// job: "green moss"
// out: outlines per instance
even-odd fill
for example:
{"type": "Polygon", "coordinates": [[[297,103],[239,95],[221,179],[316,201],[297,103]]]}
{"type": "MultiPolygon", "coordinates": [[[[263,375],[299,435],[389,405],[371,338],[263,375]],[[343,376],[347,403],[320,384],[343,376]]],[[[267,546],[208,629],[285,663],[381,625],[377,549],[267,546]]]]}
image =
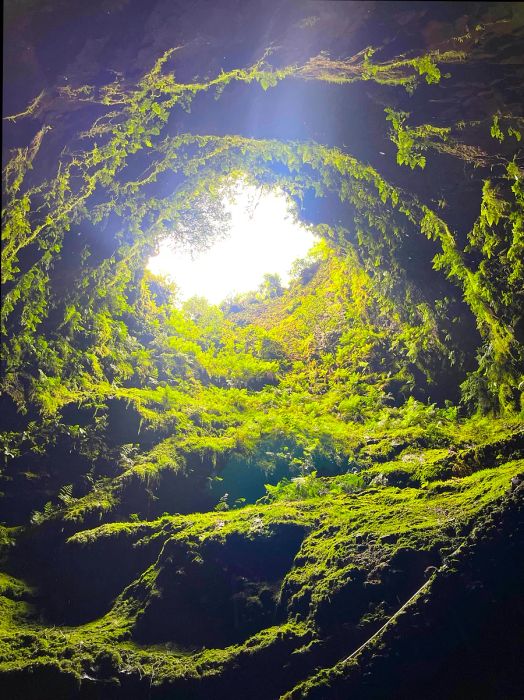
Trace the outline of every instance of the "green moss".
{"type": "Polygon", "coordinates": [[[14,544],[15,538],[17,532],[21,528],[11,527],[6,527],[0,524],[0,553],[8,548],[14,544]]]}
{"type": "MultiPolygon", "coordinates": [[[[275,697],[299,678],[355,649],[421,585],[428,567],[437,567],[465,542],[479,518],[499,501],[523,468],[522,426],[523,348],[519,332],[523,284],[522,173],[516,150],[523,119],[513,116],[503,69],[497,89],[472,81],[473,92],[489,96],[493,142],[485,153],[475,128],[490,130],[485,121],[446,123],[448,108],[434,125],[404,111],[403,99],[386,111],[398,161],[432,177],[430,151],[440,163],[433,182],[391,185],[375,167],[349,154],[345,144],[320,144],[301,128],[299,140],[256,139],[245,133],[217,134],[208,94],[237,84],[236,100],[259,86],[265,90],[299,80],[328,82],[339,94],[354,82],[373,81],[373,109],[391,99],[377,91],[402,86],[410,93],[424,80],[420,98],[438,82],[443,104],[471,104],[464,81],[446,81],[441,66],[465,60],[476,66],[490,59],[501,33],[504,63],[512,64],[512,36],[519,38],[518,23],[484,22],[484,11],[474,12],[462,38],[426,19],[427,52],[378,58],[372,47],[345,59],[300,54],[300,63],[286,65],[290,47],[283,47],[281,67],[269,66],[269,49],[255,65],[219,70],[222,51],[213,58],[207,77],[178,82],[193,62],[173,48],[156,57],[143,77],[117,73],[107,85],[51,86],[8,122],[37,117],[42,126],[29,144],[16,132],[4,179],[2,278],[8,286],[1,312],[5,359],[0,385],[7,405],[0,487],[17,528],[0,528],[0,672],[59,673],[71,680],[116,684],[166,685],[165,696],[215,697],[216,684],[274,669],[275,697]],[[306,259],[297,262],[287,289],[270,275],[259,289],[215,307],[198,298],[177,306],[176,287],[144,270],[153,251],[167,239],[203,250],[227,229],[223,198],[240,184],[286,193],[299,219],[326,214],[326,221],[310,227],[320,239],[306,259]],[[447,216],[442,192],[463,185],[463,174],[440,183],[449,155],[481,168],[463,205],[480,209],[471,231],[454,231],[450,223],[464,220],[459,209],[447,216]],[[197,97],[207,117],[176,121],[197,97]],[[460,417],[467,408],[501,415],[460,417]],[[460,381],[464,405],[454,407],[446,399],[458,397],[460,381]],[[459,143],[455,130],[469,130],[459,143]]],[[[382,149],[387,126],[356,119],[355,128],[365,127],[360,151],[382,149]]],[[[329,39],[331,20],[322,13],[311,19],[329,39]]],[[[372,21],[367,9],[354,26],[372,21]]],[[[205,75],[207,53],[196,60],[205,75]]],[[[370,91],[356,90],[357,102],[370,91]]]]}
{"type": "MultiPolygon", "coordinates": [[[[423,567],[428,557],[453,547],[476,516],[508,490],[510,478],[524,469],[524,460],[513,460],[496,468],[481,470],[465,477],[432,482],[422,488],[370,487],[360,493],[319,496],[305,500],[254,505],[232,511],[163,517],[152,522],[108,524],[72,535],[67,546],[89,545],[95,548],[108,540],[135,547],[159,540],[162,553],[174,545],[189,547],[195,558],[203,557],[212,542],[219,558],[233,537],[243,541],[269,539],[282,527],[292,525],[304,528],[304,542],[282,582],[280,596],[287,621],[254,634],[243,643],[215,649],[191,650],[173,643],[141,647],[132,641],[136,620],[150,596],[158,596],[157,577],[167,563],[160,555],[117,599],[111,610],[102,618],[77,627],[46,626],[32,621],[30,605],[25,601],[32,593],[24,583],[4,574],[0,579],[3,616],[0,637],[0,672],[50,666],[79,678],[84,674],[100,678],[116,678],[120,672],[149,676],[154,686],[176,678],[211,678],[248,657],[274,652],[282,645],[304,658],[316,653],[319,642],[314,629],[332,623],[329,608],[334,605],[338,614],[347,594],[354,597],[354,635],[365,635],[382,621],[391,608],[370,608],[365,597],[366,585],[378,586],[399,558],[410,556],[423,567]]],[[[428,455],[436,464],[443,456],[442,451],[432,450],[428,455]]],[[[419,461],[410,457],[401,462],[419,468],[419,461]]]]}

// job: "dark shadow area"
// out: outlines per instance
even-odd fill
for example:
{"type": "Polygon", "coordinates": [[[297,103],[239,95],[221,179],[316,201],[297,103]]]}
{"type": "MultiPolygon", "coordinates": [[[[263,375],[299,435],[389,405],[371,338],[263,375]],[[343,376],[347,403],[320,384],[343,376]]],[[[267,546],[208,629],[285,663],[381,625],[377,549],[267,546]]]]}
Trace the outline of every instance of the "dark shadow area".
{"type": "Polygon", "coordinates": [[[251,538],[234,534],[223,543],[211,542],[196,553],[171,542],[163,551],[161,568],[155,583],[161,594],[149,599],[134,628],[134,640],[149,644],[169,641],[184,647],[197,648],[203,646],[221,648],[240,641],[262,629],[277,623],[277,600],[281,580],[290,568],[304,536],[303,528],[292,525],[278,525],[268,534],[255,535],[251,538]]]}

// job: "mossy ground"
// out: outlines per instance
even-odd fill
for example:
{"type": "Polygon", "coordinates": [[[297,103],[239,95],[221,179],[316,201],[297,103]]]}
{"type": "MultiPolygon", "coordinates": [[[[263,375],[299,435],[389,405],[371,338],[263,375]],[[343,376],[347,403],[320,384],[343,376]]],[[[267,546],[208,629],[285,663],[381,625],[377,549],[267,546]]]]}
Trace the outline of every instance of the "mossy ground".
{"type": "Polygon", "coordinates": [[[1,579],[0,683],[19,697],[47,697],[40,683],[56,689],[57,697],[92,697],[93,688],[104,688],[102,697],[142,697],[146,685],[152,697],[168,697],[170,692],[179,692],[181,697],[227,697],[230,678],[236,676],[237,697],[275,698],[291,690],[321,666],[332,667],[373,635],[470,535],[476,521],[504,500],[514,478],[523,472],[522,436],[516,423],[492,422],[473,431],[465,424],[464,437],[455,447],[427,448],[407,447],[392,460],[374,464],[361,473],[362,485],[350,494],[335,486],[343,476],[316,477],[312,495],[297,493],[233,510],[165,516],[153,521],[106,523],[88,530],[77,527],[62,534],[68,513],[32,528],[3,530],[5,573],[1,579]],[[82,558],[87,583],[67,587],[64,572],[53,567],[72,566],[82,558]],[[41,546],[47,547],[49,575],[20,564],[29,547],[39,554],[34,561],[42,561],[41,546]],[[97,618],[67,625],[69,610],[89,609],[88,598],[98,597],[90,603],[103,613],[97,618]],[[39,539],[41,528],[47,528],[46,537],[39,539]],[[260,683],[270,673],[271,681],[260,683]]]}

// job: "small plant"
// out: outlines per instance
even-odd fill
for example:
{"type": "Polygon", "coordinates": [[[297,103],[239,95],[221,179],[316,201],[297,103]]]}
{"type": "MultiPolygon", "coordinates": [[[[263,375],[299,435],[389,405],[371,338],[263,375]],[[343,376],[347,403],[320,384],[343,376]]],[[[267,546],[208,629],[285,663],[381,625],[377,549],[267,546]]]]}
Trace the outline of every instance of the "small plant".
{"type": "Polygon", "coordinates": [[[225,493],[219,500],[217,504],[214,508],[215,511],[219,512],[226,511],[230,509],[230,507],[228,503],[229,494],[225,493]]]}
{"type": "Polygon", "coordinates": [[[426,164],[426,157],[421,153],[429,148],[440,150],[441,144],[446,142],[449,138],[450,128],[446,127],[436,127],[429,124],[425,124],[415,127],[409,127],[406,122],[409,117],[409,113],[394,110],[389,107],[385,109],[386,115],[386,120],[391,122],[392,128],[389,133],[390,140],[397,146],[397,164],[402,165],[407,165],[412,169],[419,167],[423,170],[426,164]]]}
{"type": "Polygon", "coordinates": [[[364,479],[359,474],[349,473],[333,477],[317,477],[318,472],[314,471],[309,474],[291,479],[284,479],[275,485],[265,484],[266,495],[261,502],[290,501],[320,497],[330,493],[337,494],[349,494],[362,489],[365,485],[364,479]]]}

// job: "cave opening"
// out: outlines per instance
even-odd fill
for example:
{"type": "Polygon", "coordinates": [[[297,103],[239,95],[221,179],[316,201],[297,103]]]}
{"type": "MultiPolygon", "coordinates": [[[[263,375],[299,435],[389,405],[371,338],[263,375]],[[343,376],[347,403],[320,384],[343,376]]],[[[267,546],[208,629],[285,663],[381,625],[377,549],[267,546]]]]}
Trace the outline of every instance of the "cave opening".
{"type": "Polygon", "coordinates": [[[289,283],[291,266],[294,262],[305,257],[315,242],[316,236],[302,224],[292,210],[293,204],[282,190],[265,188],[248,183],[244,178],[224,184],[219,209],[224,217],[225,230],[212,238],[208,248],[195,252],[175,244],[168,238],[160,243],[158,253],[148,260],[147,269],[154,273],[166,276],[176,284],[181,302],[197,295],[205,298],[215,305],[239,294],[256,291],[265,282],[275,288],[268,293],[277,293],[279,289],[289,283]]]}

